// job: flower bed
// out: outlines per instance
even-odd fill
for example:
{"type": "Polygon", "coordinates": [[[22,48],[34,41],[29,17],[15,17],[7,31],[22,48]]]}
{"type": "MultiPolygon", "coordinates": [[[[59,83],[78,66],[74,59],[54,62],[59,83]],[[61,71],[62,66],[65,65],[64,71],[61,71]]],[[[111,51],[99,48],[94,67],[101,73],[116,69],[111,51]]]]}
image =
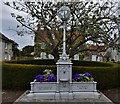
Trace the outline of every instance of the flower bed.
{"type": "Polygon", "coordinates": [[[44,72],[46,74],[41,75],[43,74],[38,74],[35,78],[34,82],[56,82],[57,80],[57,76],[53,74],[51,70],[46,69],[44,72]]]}
{"type": "MultiPolygon", "coordinates": [[[[57,80],[57,76],[53,74],[51,70],[46,69],[44,72],[46,74],[41,75],[43,74],[38,74],[35,78],[34,82],[56,82],[57,80]]],[[[73,82],[90,82],[94,81],[94,79],[90,73],[86,72],[87,73],[81,74],[75,73],[77,74],[73,75],[73,82]]]]}
{"type": "Polygon", "coordinates": [[[77,74],[73,75],[73,81],[80,82],[87,82],[94,81],[94,79],[90,73],[86,72],[87,73],[81,74],[75,73],[77,74]]]}
{"type": "Polygon", "coordinates": [[[96,86],[97,82],[94,82],[93,78],[91,74],[87,72],[83,74],[78,74],[77,72],[74,76],[73,74],[73,81],[69,83],[69,81],[67,82],[57,82],[57,76],[53,74],[51,70],[46,69],[44,72],[46,74],[41,75],[43,74],[38,74],[35,78],[34,82],[31,82],[31,92],[37,93],[38,92],[53,92],[55,93],[57,91],[69,91],[74,92],[72,91],[79,92],[88,91],[88,92],[92,91],[96,91],[96,86]]]}

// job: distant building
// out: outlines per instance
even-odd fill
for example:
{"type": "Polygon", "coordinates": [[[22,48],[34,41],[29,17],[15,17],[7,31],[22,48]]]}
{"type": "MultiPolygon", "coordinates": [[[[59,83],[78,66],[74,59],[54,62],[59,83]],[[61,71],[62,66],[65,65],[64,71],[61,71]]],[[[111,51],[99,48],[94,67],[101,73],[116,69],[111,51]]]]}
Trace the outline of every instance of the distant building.
{"type": "Polygon", "coordinates": [[[106,60],[104,56],[104,55],[106,51],[106,46],[103,45],[103,46],[89,45],[88,44],[89,49],[90,49],[93,51],[85,52],[84,56],[84,60],[91,61],[97,61],[102,62],[106,60]]]}
{"type": "Polygon", "coordinates": [[[1,33],[0,34],[0,48],[2,51],[2,53],[0,55],[0,60],[11,60],[13,56],[13,47],[17,47],[19,45],[17,43],[12,40],[8,38],[4,35],[1,33]]]}
{"type": "Polygon", "coordinates": [[[120,1],[119,0],[118,7],[117,9],[118,9],[117,15],[116,13],[116,15],[118,19],[117,18],[116,22],[118,26],[118,33],[114,35],[114,42],[113,40],[114,45],[109,47],[106,51],[105,56],[107,57],[107,61],[111,61],[112,60],[116,62],[120,61],[120,18],[119,20],[120,13],[120,9],[119,9],[118,8],[120,8],[120,1]]]}
{"type": "Polygon", "coordinates": [[[116,62],[120,61],[120,37],[118,36],[119,37],[115,37],[114,41],[115,45],[110,47],[106,50],[105,56],[107,59],[107,61],[111,61],[111,60],[116,62]]]}

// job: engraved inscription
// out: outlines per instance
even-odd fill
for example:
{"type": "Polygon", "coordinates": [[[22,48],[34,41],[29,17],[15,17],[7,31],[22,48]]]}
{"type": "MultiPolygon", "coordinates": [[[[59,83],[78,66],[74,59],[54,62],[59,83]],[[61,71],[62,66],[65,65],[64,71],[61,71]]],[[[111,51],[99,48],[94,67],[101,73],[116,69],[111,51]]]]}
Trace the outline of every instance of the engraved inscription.
{"type": "Polygon", "coordinates": [[[78,85],[80,86],[76,86],[80,89],[88,89],[90,87],[87,85],[88,86],[84,85],[78,85]]]}
{"type": "Polygon", "coordinates": [[[72,86],[73,91],[92,91],[96,90],[96,88],[93,83],[85,82],[87,83],[74,83],[72,86]]]}
{"type": "Polygon", "coordinates": [[[56,89],[56,84],[51,84],[53,83],[48,84],[40,83],[38,84],[34,84],[34,90],[37,91],[55,91],[56,89]]]}
{"type": "Polygon", "coordinates": [[[38,86],[38,90],[51,90],[52,88],[52,86],[38,86]]]}

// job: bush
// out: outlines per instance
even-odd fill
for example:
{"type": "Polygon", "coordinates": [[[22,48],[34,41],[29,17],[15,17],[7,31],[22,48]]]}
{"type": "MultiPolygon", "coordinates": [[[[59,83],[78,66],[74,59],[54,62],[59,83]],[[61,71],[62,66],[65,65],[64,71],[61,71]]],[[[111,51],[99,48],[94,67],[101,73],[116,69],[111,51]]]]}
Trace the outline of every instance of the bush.
{"type": "Polygon", "coordinates": [[[115,62],[119,64],[120,64],[120,60],[119,62],[115,62]]]}
{"type": "Polygon", "coordinates": [[[97,87],[99,90],[103,90],[107,89],[112,88],[120,87],[119,78],[120,80],[120,66],[110,67],[75,67],[77,66],[73,67],[73,74],[78,73],[83,73],[87,72],[93,75],[94,80],[97,81],[97,87]]]}
{"type": "MultiPolygon", "coordinates": [[[[3,89],[17,89],[26,90],[30,89],[30,82],[34,80],[35,76],[40,73],[41,74],[43,74],[43,70],[47,69],[51,69],[55,75],[57,70],[56,65],[37,65],[19,64],[7,63],[3,63],[2,66],[2,85],[3,89]]],[[[110,67],[96,67],[74,66],[73,67],[72,72],[73,70],[73,74],[78,73],[83,73],[88,72],[93,75],[94,79],[98,82],[98,89],[101,90],[110,88],[119,87],[120,87],[120,84],[118,83],[120,78],[120,66],[119,64],[111,63],[107,63],[110,64],[110,67]]],[[[81,63],[84,61],[80,62],[81,63]]],[[[104,62],[103,64],[105,64],[104,62]]]]}
{"type": "Polygon", "coordinates": [[[46,59],[42,60],[38,59],[40,60],[21,60],[17,61],[15,60],[9,61],[5,61],[5,63],[9,63],[18,64],[26,64],[39,65],[55,65],[56,62],[52,59],[46,59]]]}
{"type": "MultiPolygon", "coordinates": [[[[42,60],[38,59],[40,60],[23,60],[15,61],[17,60],[9,61],[5,61],[5,63],[9,63],[18,64],[26,64],[39,65],[56,65],[56,64],[55,60],[51,59],[46,59],[42,60]]],[[[98,62],[92,61],[84,61],[72,60],[73,66],[87,66],[92,67],[93,65],[93,67],[97,66],[98,67],[100,66],[109,67],[113,65],[109,63],[98,62]]]]}
{"type": "Polygon", "coordinates": [[[57,72],[54,72],[56,68],[55,66],[48,66],[44,65],[42,66],[34,65],[30,65],[14,64],[3,64],[2,67],[3,71],[2,69],[2,85],[3,89],[17,89],[26,90],[30,88],[30,82],[34,80],[36,75],[40,73],[42,74],[43,72],[43,70],[48,69],[52,69],[55,74],[57,72]]]}
{"type": "Polygon", "coordinates": [[[74,66],[84,66],[88,67],[86,66],[91,67],[103,67],[104,66],[105,67],[109,67],[114,65],[110,63],[101,62],[91,61],[82,61],[72,60],[74,66]]]}

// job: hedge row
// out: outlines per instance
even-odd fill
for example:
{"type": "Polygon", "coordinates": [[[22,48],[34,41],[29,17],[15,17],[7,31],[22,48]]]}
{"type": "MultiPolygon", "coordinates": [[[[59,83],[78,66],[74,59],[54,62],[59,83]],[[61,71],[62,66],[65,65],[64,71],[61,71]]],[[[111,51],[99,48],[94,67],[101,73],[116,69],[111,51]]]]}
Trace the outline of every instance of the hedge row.
{"type": "MultiPolygon", "coordinates": [[[[43,60],[21,60],[17,61],[15,60],[11,61],[7,61],[4,63],[8,63],[19,64],[26,64],[39,65],[55,65],[56,64],[55,60],[51,59],[45,59],[43,60]]],[[[109,67],[113,65],[109,63],[98,62],[92,61],[82,61],[72,60],[73,66],[90,66],[88,67],[92,66],[90,67],[94,66],[92,67],[97,66],[97,67],[101,66],[104,67],[102,66],[106,67],[109,67]]]]}
{"type": "MultiPolygon", "coordinates": [[[[56,65],[28,65],[16,64],[12,64],[4,63],[2,66],[2,85],[3,89],[17,89],[26,90],[30,89],[30,82],[34,80],[35,76],[40,73],[42,74],[43,70],[47,69],[51,69],[56,75],[56,65]]],[[[120,65],[114,64],[114,66],[112,67],[91,67],[77,66],[73,66],[73,74],[77,73],[81,73],[88,72],[92,74],[96,82],[97,81],[98,83],[98,89],[101,90],[110,88],[119,87],[120,87],[119,78],[120,80],[120,65]]]]}
{"type": "Polygon", "coordinates": [[[73,74],[77,73],[81,73],[88,72],[92,74],[94,78],[94,80],[98,82],[97,84],[97,88],[100,90],[103,90],[113,88],[120,87],[120,64],[118,67],[118,65],[114,67],[73,67],[73,74]]]}
{"type": "Polygon", "coordinates": [[[30,82],[34,80],[35,76],[40,73],[42,74],[44,69],[52,69],[55,74],[54,69],[55,71],[55,66],[50,66],[42,65],[44,66],[40,65],[42,66],[34,65],[30,65],[14,64],[3,64],[2,67],[2,85],[3,89],[21,89],[25,90],[29,88],[30,84],[30,82]]]}
{"type": "Polygon", "coordinates": [[[55,65],[55,61],[52,59],[48,59],[40,60],[42,59],[37,59],[35,60],[18,60],[20,61],[15,60],[9,61],[5,61],[5,63],[9,63],[18,64],[26,64],[39,65],[55,65]]]}

